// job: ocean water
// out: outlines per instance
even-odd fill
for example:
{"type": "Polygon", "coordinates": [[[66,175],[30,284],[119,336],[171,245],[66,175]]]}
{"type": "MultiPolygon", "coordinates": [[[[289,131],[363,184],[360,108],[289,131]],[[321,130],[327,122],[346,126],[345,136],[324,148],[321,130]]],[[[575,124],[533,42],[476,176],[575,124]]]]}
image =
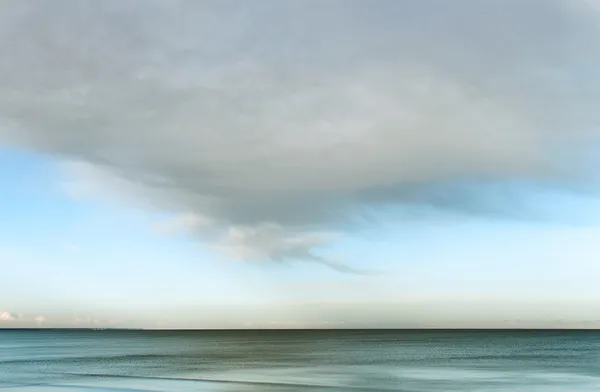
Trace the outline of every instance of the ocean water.
{"type": "Polygon", "coordinates": [[[67,391],[246,391],[392,391],[415,392],[455,391],[486,392],[496,391],[557,392],[600,391],[600,332],[590,331],[226,331],[136,331],[0,330],[0,392],[67,391]]]}

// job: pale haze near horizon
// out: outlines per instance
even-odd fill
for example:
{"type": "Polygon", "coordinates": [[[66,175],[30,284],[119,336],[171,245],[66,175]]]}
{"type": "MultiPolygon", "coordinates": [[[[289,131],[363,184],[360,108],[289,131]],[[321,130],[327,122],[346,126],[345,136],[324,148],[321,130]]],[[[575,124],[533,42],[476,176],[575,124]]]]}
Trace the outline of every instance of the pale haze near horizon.
{"type": "Polygon", "coordinates": [[[600,4],[592,0],[459,1],[263,1],[259,2],[131,1],[22,1],[0,3],[0,327],[258,328],[600,327],[600,266],[597,261],[600,250],[600,153],[600,4]]]}

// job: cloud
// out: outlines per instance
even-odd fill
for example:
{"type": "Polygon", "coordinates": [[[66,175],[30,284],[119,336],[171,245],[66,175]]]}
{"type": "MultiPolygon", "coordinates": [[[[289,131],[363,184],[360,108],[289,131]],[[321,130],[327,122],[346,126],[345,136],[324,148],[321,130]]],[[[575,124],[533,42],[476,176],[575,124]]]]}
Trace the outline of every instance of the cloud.
{"type": "Polygon", "coordinates": [[[169,235],[185,234],[197,232],[203,228],[208,228],[212,226],[212,222],[206,218],[198,215],[192,212],[181,213],[161,222],[154,227],[155,231],[160,234],[169,235]]]}
{"type": "Polygon", "coordinates": [[[239,2],[58,0],[51,3],[26,0],[0,4],[0,140],[53,154],[64,160],[70,194],[78,197],[109,196],[174,214],[174,221],[159,229],[166,233],[188,232],[240,257],[312,261],[343,268],[316,255],[331,233],[342,233],[369,222],[370,213],[382,207],[404,205],[464,211],[480,205],[479,183],[510,181],[569,184],[585,181],[600,131],[600,69],[600,16],[593,2],[583,0],[427,1],[285,1],[239,2]]]}
{"type": "Polygon", "coordinates": [[[7,311],[3,311],[1,312],[0,313],[0,322],[10,322],[19,320],[21,317],[22,316],[16,313],[12,313],[7,311]]]}

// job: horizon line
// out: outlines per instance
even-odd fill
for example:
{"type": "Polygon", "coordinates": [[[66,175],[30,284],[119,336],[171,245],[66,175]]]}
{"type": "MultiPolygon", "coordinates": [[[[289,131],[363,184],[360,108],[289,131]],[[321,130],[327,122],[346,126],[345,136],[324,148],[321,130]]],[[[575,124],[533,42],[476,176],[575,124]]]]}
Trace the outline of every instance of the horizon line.
{"type": "Polygon", "coordinates": [[[0,331],[94,331],[98,332],[107,331],[137,331],[160,332],[263,332],[267,331],[274,332],[295,332],[307,331],[305,332],[336,331],[340,332],[349,331],[391,331],[414,332],[423,332],[427,331],[436,332],[475,332],[479,331],[483,332],[506,331],[510,332],[527,331],[600,331],[599,327],[582,328],[548,327],[539,327],[535,328],[527,327],[518,328],[520,327],[474,328],[468,328],[464,327],[458,328],[425,327],[421,328],[356,328],[152,328],[102,327],[0,327],[0,331]]]}

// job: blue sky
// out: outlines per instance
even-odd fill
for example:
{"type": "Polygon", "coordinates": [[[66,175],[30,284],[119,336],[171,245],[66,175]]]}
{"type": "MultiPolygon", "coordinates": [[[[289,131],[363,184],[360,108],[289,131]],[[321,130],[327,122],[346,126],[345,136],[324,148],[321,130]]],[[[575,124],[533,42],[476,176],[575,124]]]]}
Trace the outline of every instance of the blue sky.
{"type": "Polygon", "coordinates": [[[407,327],[600,326],[597,253],[600,230],[600,111],[600,7],[590,0],[422,1],[416,2],[278,1],[228,3],[151,1],[141,2],[57,0],[51,3],[7,2],[0,4],[0,212],[0,326],[111,326],[156,328],[407,327]]]}
{"type": "MultiPolygon", "coordinates": [[[[168,235],[155,229],[168,218],[167,214],[145,211],[123,203],[75,198],[64,189],[64,175],[55,159],[36,153],[4,147],[0,150],[2,199],[1,203],[0,248],[4,280],[0,287],[3,309],[22,318],[4,324],[37,325],[33,318],[43,315],[45,324],[71,326],[194,327],[224,327],[343,326],[359,326],[373,316],[372,325],[425,326],[455,325],[458,321],[443,312],[450,307],[462,315],[465,307],[475,313],[460,317],[467,323],[504,326],[517,319],[550,326],[561,318],[576,325],[595,319],[591,309],[600,305],[598,241],[600,200],[588,197],[554,196],[551,212],[590,217],[586,222],[551,219],[533,222],[473,217],[431,216],[392,223],[367,232],[355,233],[321,251],[352,266],[365,266],[383,273],[372,275],[341,274],[317,264],[297,263],[282,265],[265,262],[241,262],[218,253],[184,235],[168,235]],[[509,308],[495,317],[480,309],[481,302],[509,308]],[[370,316],[379,305],[383,310],[370,316]],[[478,318],[490,318],[487,324],[478,318]]],[[[541,203],[550,198],[550,194],[540,192],[526,196],[541,203]]]]}

